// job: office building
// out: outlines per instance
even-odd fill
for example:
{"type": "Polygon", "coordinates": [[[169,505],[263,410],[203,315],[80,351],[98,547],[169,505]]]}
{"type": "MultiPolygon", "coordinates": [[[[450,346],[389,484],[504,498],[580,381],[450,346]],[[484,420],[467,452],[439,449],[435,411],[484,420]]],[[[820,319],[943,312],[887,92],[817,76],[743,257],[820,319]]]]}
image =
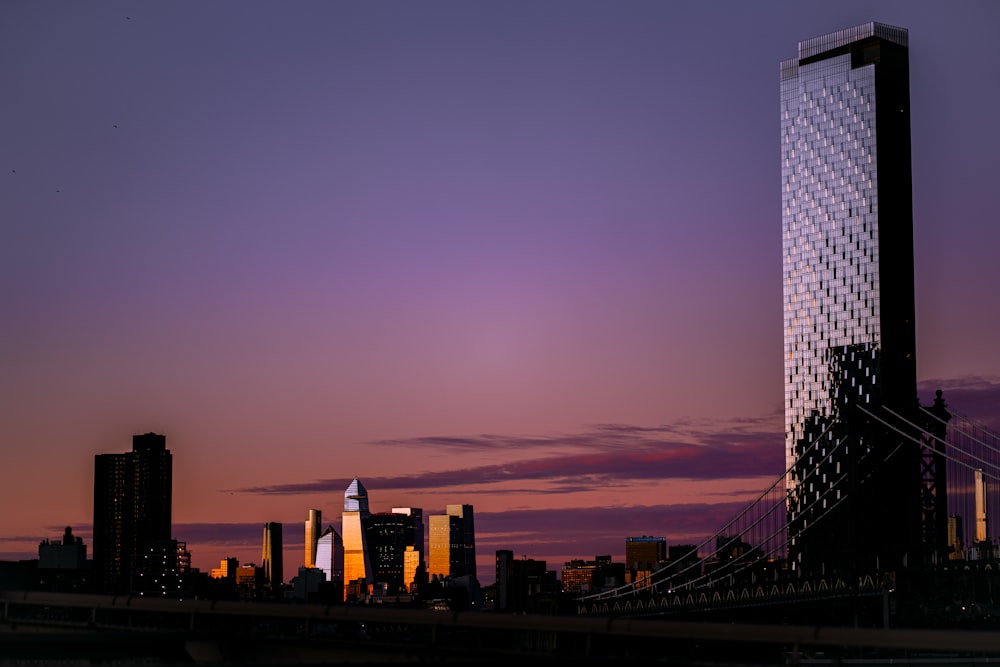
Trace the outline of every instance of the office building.
{"type": "Polygon", "coordinates": [[[441,515],[429,515],[428,520],[429,535],[428,564],[428,575],[433,578],[440,578],[453,576],[461,570],[464,560],[459,558],[461,542],[461,519],[447,514],[441,515]]]}
{"type": "Polygon", "coordinates": [[[408,529],[404,554],[404,585],[408,591],[415,592],[414,584],[419,584],[422,580],[426,571],[424,560],[425,546],[425,531],[422,508],[394,507],[391,511],[395,514],[400,514],[409,518],[408,529]]]}
{"type": "Polygon", "coordinates": [[[416,576],[416,570],[410,574],[414,578],[406,579],[406,557],[407,547],[422,551],[423,529],[422,510],[415,508],[394,508],[390,513],[372,513],[364,524],[372,572],[371,579],[374,584],[383,584],[382,588],[389,594],[408,592],[416,576]]]}
{"type": "Polygon", "coordinates": [[[461,575],[470,576],[477,579],[474,517],[473,506],[465,504],[446,505],[446,513],[451,516],[458,517],[461,521],[461,540],[460,544],[462,567],[461,575]]]}
{"type": "Polygon", "coordinates": [[[321,510],[317,509],[310,509],[307,513],[305,524],[304,555],[304,567],[308,569],[316,567],[316,560],[317,544],[322,531],[322,519],[321,510]]]}
{"type": "Polygon", "coordinates": [[[922,554],[919,450],[868,416],[889,408],[905,416],[916,410],[913,253],[907,30],[877,23],[869,23],[798,43],[798,57],[781,62],[781,188],[783,272],[785,417],[790,568],[803,575],[844,575],[918,562],[922,554]]]}
{"type": "Polygon", "coordinates": [[[667,545],[665,537],[643,536],[639,537],[626,537],[625,552],[626,568],[638,572],[651,572],[658,568],[660,563],[666,560],[667,552],[667,545]]]}
{"type": "Polygon", "coordinates": [[[279,590],[283,581],[283,554],[282,523],[270,522],[264,525],[261,566],[266,580],[272,593],[279,590]]]}
{"type": "Polygon", "coordinates": [[[413,593],[417,593],[421,584],[427,580],[424,574],[425,570],[422,558],[422,550],[418,550],[415,546],[406,546],[404,553],[404,573],[403,580],[406,592],[413,593]]]}
{"type": "Polygon", "coordinates": [[[581,559],[575,559],[565,563],[562,569],[561,581],[563,592],[585,594],[613,588],[625,584],[625,563],[613,563],[610,555],[595,556],[594,561],[585,561],[581,559]]]}
{"type": "Polygon", "coordinates": [[[318,540],[315,560],[317,569],[323,572],[326,581],[342,583],[344,574],[344,543],[342,537],[332,526],[328,526],[318,540]]]}
{"type": "Polygon", "coordinates": [[[447,505],[445,515],[434,515],[429,518],[429,541],[428,574],[447,577],[476,576],[474,515],[472,505],[447,505]]]}
{"type": "Polygon", "coordinates": [[[94,573],[98,590],[114,594],[128,592],[136,559],[141,555],[145,559],[150,545],[171,540],[172,454],[165,448],[165,436],[152,433],[133,436],[133,452],[118,454],[99,454],[95,456],[93,542],[94,573]]]}
{"type": "Polygon", "coordinates": [[[238,558],[232,557],[228,557],[220,560],[220,566],[217,568],[212,568],[210,571],[210,577],[214,579],[224,579],[235,580],[236,570],[239,566],[238,558]]]}
{"type": "Polygon", "coordinates": [[[454,577],[469,576],[476,577],[474,516],[472,505],[447,505],[445,515],[430,515],[429,520],[429,538],[428,575],[432,577],[454,577]]]}
{"type": "Polygon", "coordinates": [[[366,536],[362,523],[370,516],[367,491],[361,482],[355,477],[344,492],[344,510],[342,516],[342,524],[344,551],[344,570],[343,577],[345,596],[364,597],[367,593],[367,588],[372,570],[370,562],[366,536]]]}

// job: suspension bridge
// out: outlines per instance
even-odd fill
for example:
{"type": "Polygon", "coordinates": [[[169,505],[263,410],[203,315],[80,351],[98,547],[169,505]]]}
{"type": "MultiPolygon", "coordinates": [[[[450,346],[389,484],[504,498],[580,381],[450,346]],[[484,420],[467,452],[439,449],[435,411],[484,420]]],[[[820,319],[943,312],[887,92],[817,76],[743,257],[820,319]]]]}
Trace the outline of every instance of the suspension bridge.
{"type": "Polygon", "coordinates": [[[1000,515],[1000,435],[945,406],[939,391],[934,407],[902,411],[884,406],[857,404],[848,407],[853,413],[822,423],[798,453],[797,460],[752,502],[684,557],[624,585],[587,595],[577,601],[577,614],[600,616],[668,616],[717,620],[847,624],[889,627],[890,617],[903,618],[917,606],[925,616],[961,618],[974,625],[1000,612],[976,590],[977,582],[991,581],[995,570],[1000,584],[1000,562],[988,519],[1000,515]],[[886,484],[894,492],[902,487],[912,498],[913,517],[896,516],[894,525],[878,525],[886,520],[876,507],[886,484]],[[876,545],[872,535],[889,535],[876,545]],[[911,480],[902,486],[896,484],[901,477],[911,480]]]}

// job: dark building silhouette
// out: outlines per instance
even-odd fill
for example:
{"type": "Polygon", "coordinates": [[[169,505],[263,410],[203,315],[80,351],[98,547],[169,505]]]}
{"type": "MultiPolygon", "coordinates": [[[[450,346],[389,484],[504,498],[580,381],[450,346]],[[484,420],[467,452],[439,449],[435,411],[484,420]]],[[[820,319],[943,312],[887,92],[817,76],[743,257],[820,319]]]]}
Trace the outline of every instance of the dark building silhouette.
{"type": "Polygon", "coordinates": [[[610,555],[599,555],[592,561],[585,561],[581,559],[575,559],[565,563],[562,569],[562,588],[564,592],[587,594],[624,585],[626,568],[624,563],[613,563],[610,555]]]}
{"type": "Polygon", "coordinates": [[[133,570],[137,556],[147,554],[150,545],[171,540],[172,454],[165,448],[165,436],[152,433],[133,436],[133,452],[118,454],[99,454],[95,456],[93,544],[94,574],[98,590],[110,593],[126,593],[131,587],[133,570]]]}
{"type": "Polygon", "coordinates": [[[196,584],[194,574],[191,568],[191,555],[185,542],[172,539],[147,543],[137,551],[133,559],[129,592],[135,595],[151,597],[179,598],[192,597],[196,584]]]}
{"type": "Polygon", "coordinates": [[[918,563],[923,557],[920,448],[870,416],[891,409],[917,424],[914,316],[914,282],[907,30],[877,23],[869,23],[798,43],[798,57],[781,62],[781,145],[784,319],[785,420],[790,568],[801,576],[846,576],[918,563]]]}
{"type": "Polygon", "coordinates": [[[370,514],[363,522],[372,570],[372,582],[376,585],[384,585],[386,594],[408,593],[413,580],[406,581],[406,558],[407,546],[422,551],[423,528],[422,521],[422,513],[419,509],[407,514],[395,511],[370,514]]]}
{"type": "Polygon", "coordinates": [[[511,550],[496,550],[496,589],[494,607],[496,611],[515,613],[538,613],[540,606],[539,601],[543,596],[550,598],[560,590],[555,571],[546,570],[546,562],[525,558],[516,560],[511,550]]]}
{"type": "Polygon", "coordinates": [[[86,548],[81,537],[73,535],[71,527],[67,526],[61,540],[45,540],[39,544],[39,569],[80,570],[87,568],[86,548]]]}
{"type": "Polygon", "coordinates": [[[39,544],[38,573],[38,586],[40,590],[64,592],[90,592],[92,587],[92,561],[87,560],[87,549],[81,537],[73,535],[71,527],[66,527],[63,538],[53,540],[45,539],[39,544]]]}

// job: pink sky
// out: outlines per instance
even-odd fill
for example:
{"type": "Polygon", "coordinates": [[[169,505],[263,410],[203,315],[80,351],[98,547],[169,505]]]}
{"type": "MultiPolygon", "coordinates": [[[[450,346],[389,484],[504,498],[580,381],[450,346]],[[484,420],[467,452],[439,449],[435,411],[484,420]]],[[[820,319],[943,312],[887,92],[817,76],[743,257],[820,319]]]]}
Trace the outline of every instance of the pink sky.
{"type": "Polygon", "coordinates": [[[0,501],[0,558],[28,558],[69,524],[89,542],[94,454],[129,450],[133,433],[162,432],[174,456],[174,531],[205,570],[227,555],[258,561],[263,522],[286,523],[286,578],[301,561],[301,525],[310,507],[339,523],[343,490],[356,474],[368,486],[375,511],[409,505],[435,513],[451,502],[476,506],[481,578],[489,582],[493,550],[504,547],[558,566],[568,557],[622,556],[626,534],[664,534],[672,544],[696,540],[780,474],[783,465],[777,63],[795,54],[797,41],[874,19],[910,29],[918,364],[924,403],[943,385],[952,408],[996,426],[1000,377],[995,157],[1000,151],[996,128],[999,8],[995,3],[841,2],[827,6],[722,2],[293,3],[40,3],[17,0],[0,5],[0,230],[0,501]]]}

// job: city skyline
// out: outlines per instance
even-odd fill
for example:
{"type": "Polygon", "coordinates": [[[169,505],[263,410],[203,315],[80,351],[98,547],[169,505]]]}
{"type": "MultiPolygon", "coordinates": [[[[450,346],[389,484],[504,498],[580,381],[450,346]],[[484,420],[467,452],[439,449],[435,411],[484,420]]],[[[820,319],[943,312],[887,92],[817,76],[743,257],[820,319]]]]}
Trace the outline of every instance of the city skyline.
{"type": "Polygon", "coordinates": [[[992,159],[1000,148],[991,113],[998,92],[989,82],[1000,61],[989,32],[1000,16],[994,4],[838,3],[836,7],[676,3],[545,3],[382,5],[299,4],[280,13],[267,4],[78,7],[14,2],[0,8],[0,52],[13,66],[0,72],[9,120],[1,129],[3,249],[0,437],[8,463],[0,474],[4,500],[23,511],[0,522],[0,558],[28,557],[68,525],[88,544],[93,455],[123,449],[133,434],[163,433],[174,455],[173,538],[187,542],[196,566],[206,571],[227,556],[257,562],[263,523],[283,523],[286,574],[303,560],[303,518],[311,507],[339,518],[344,487],[356,475],[376,496],[373,511],[415,505],[431,516],[455,501],[475,505],[480,574],[500,548],[554,563],[608,553],[622,560],[625,535],[664,534],[670,546],[706,536],[783,470],[778,83],[778,67],[798,41],[872,20],[905,27],[910,33],[918,395],[926,406],[939,386],[951,408],[998,427],[1000,314],[992,307],[999,284],[992,159]]]}

